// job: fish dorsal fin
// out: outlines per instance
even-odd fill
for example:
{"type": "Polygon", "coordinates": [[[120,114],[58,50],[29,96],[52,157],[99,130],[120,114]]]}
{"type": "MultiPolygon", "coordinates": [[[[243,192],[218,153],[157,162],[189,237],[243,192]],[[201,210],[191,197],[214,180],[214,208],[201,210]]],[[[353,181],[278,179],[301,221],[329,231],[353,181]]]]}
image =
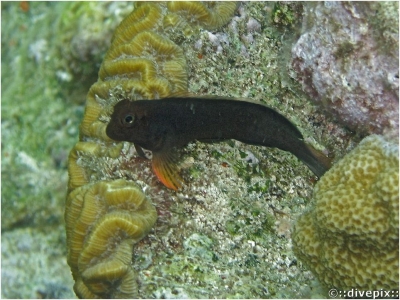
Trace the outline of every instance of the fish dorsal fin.
{"type": "Polygon", "coordinates": [[[168,188],[175,190],[177,190],[181,188],[184,181],[179,174],[179,170],[177,164],[177,160],[174,156],[172,152],[168,151],[169,152],[153,152],[152,164],[153,170],[160,181],[168,188]]]}
{"type": "Polygon", "coordinates": [[[247,98],[233,97],[228,96],[208,95],[200,95],[189,92],[183,91],[185,92],[176,92],[171,94],[167,97],[164,99],[173,98],[192,98],[210,100],[233,100],[237,101],[253,103],[254,104],[267,106],[266,104],[260,101],[247,98]]]}

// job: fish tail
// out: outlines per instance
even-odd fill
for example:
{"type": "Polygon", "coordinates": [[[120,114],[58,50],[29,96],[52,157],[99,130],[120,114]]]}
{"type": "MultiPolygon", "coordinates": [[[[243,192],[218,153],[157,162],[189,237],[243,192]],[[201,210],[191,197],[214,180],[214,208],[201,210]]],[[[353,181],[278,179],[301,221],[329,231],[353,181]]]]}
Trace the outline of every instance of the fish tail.
{"type": "Polygon", "coordinates": [[[313,173],[319,177],[322,177],[325,173],[327,171],[331,168],[332,164],[332,158],[328,157],[321,152],[314,148],[310,145],[306,144],[306,147],[308,151],[311,155],[307,155],[305,159],[302,159],[305,164],[310,168],[313,173]]]}
{"type": "Polygon", "coordinates": [[[172,153],[168,152],[165,153],[161,152],[153,152],[152,164],[153,170],[157,177],[166,187],[170,189],[177,190],[181,188],[184,181],[179,174],[179,172],[176,159],[173,157],[172,153]]]}

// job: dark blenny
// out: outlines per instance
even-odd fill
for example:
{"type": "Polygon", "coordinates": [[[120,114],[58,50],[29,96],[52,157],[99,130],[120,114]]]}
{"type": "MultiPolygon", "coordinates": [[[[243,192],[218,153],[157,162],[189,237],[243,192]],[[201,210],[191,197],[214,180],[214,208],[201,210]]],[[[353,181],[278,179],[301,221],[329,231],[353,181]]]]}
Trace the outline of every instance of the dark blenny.
{"type": "Polygon", "coordinates": [[[290,121],[274,110],[264,105],[241,100],[235,100],[222,98],[182,97],[174,97],[157,100],[143,100],[131,101],[127,99],[121,101],[115,105],[111,120],[107,127],[106,132],[110,138],[119,141],[133,142],[140,155],[143,153],[142,148],[153,151],[153,168],[160,181],[169,188],[177,189],[181,186],[182,180],[179,175],[171,150],[182,147],[194,140],[206,142],[216,142],[229,139],[234,139],[244,143],[269,147],[275,147],[293,154],[307,165],[316,176],[320,177],[330,168],[330,159],[304,142],[301,133],[290,121]]]}

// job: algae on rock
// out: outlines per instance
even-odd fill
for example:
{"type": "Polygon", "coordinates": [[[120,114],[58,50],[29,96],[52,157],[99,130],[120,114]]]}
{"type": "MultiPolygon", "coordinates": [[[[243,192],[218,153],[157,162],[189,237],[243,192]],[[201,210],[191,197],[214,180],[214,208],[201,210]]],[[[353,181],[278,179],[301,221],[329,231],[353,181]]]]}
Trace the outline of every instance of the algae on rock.
{"type": "Polygon", "coordinates": [[[318,2],[304,5],[304,31],[292,49],[292,60],[291,65],[295,72],[292,76],[301,83],[303,89],[315,103],[319,105],[344,125],[355,131],[365,134],[386,134],[392,137],[398,136],[399,120],[399,42],[398,29],[399,25],[398,2],[318,2]]]}
{"type": "MultiPolygon", "coordinates": [[[[87,4],[60,2],[1,2],[2,66],[2,131],[2,189],[1,193],[2,209],[1,215],[2,229],[2,298],[20,298],[57,297],[70,298],[74,296],[71,286],[70,271],[66,269],[65,252],[65,234],[63,216],[67,178],[67,162],[68,152],[76,140],[78,129],[76,125],[82,117],[83,111],[81,104],[89,87],[83,79],[86,75],[78,70],[71,78],[69,71],[78,62],[70,60],[67,54],[71,39],[74,35],[78,35],[76,24],[82,22],[82,14],[74,15],[72,11],[66,12],[71,6],[82,7],[87,4]],[[69,32],[59,24],[62,16],[69,13],[70,20],[69,32]],[[79,89],[72,90],[67,80],[73,80],[74,87],[81,87],[85,94],[79,93],[79,89]],[[64,49],[63,56],[59,48],[64,49]]],[[[98,4],[101,8],[97,13],[113,15],[113,11],[108,9],[102,4],[98,4]]],[[[101,28],[108,27],[111,31],[116,25],[117,19],[114,24],[96,24],[101,28]]],[[[89,61],[86,66],[97,72],[95,62],[89,61]]],[[[108,36],[103,36],[106,45],[108,36]]],[[[83,38],[80,43],[86,44],[83,38]]],[[[122,7],[124,3],[117,4],[122,7]]]]}

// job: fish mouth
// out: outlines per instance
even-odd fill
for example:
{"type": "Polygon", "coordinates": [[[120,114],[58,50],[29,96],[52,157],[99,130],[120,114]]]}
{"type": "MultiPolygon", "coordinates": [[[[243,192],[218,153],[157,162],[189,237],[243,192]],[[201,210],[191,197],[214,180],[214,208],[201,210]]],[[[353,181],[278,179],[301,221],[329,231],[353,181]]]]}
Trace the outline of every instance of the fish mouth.
{"type": "Polygon", "coordinates": [[[111,139],[117,141],[121,141],[118,136],[118,131],[114,130],[114,128],[108,124],[105,131],[107,136],[111,139]]]}

